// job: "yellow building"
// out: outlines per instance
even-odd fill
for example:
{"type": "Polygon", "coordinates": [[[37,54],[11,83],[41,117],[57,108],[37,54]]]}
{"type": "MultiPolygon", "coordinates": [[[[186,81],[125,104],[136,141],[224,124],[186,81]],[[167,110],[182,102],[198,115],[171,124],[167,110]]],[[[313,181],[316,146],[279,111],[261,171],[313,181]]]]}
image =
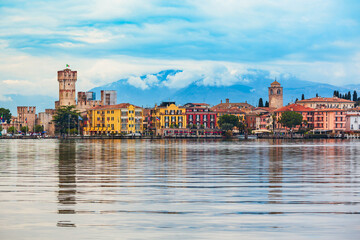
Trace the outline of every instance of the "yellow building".
{"type": "Polygon", "coordinates": [[[186,128],[187,125],[186,120],[186,108],[184,107],[177,106],[176,107],[175,102],[164,102],[160,105],[154,107],[151,111],[151,127],[152,129],[156,129],[157,132],[162,129],[171,128],[186,128]]]}
{"type": "Polygon", "coordinates": [[[126,103],[121,103],[123,104],[100,106],[98,106],[88,110],[87,113],[87,118],[86,127],[84,127],[84,134],[88,135],[105,134],[116,134],[143,133],[143,109],[137,106],[126,103]]]}

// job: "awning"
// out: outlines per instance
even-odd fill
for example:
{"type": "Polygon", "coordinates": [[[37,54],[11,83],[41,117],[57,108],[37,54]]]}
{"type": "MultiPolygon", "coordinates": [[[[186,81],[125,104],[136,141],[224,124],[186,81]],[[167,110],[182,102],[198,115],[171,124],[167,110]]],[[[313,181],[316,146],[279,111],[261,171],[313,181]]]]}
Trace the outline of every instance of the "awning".
{"type": "Polygon", "coordinates": [[[264,129],[260,129],[262,130],[253,130],[252,132],[256,134],[261,133],[270,133],[271,131],[264,129]]]}

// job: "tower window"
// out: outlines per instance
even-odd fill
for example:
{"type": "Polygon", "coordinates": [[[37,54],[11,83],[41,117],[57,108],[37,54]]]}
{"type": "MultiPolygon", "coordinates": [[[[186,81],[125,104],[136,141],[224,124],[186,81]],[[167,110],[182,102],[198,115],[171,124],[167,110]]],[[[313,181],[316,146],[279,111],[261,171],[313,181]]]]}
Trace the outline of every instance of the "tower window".
{"type": "Polygon", "coordinates": [[[273,90],[271,88],[270,93],[271,94],[273,94],[273,90]]]}
{"type": "Polygon", "coordinates": [[[277,94],[281,94],[281,92],[279,88],[277,91],[277,94]]]}

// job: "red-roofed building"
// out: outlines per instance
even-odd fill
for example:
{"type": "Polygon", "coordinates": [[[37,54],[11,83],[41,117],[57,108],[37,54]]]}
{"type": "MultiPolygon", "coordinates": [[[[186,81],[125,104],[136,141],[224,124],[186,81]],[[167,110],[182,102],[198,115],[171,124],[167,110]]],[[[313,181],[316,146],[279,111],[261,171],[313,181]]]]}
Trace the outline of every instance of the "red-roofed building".
{"type": "MultiPolygon", "coordinates": [[[[346,113],[344,109],[332,108],[315,109],[301,105],[296,103],[297,104],[292,104],[275,110],[276,119],[280,119],[283,112],[292,111],[300,113],[303,117],[303,118],[307,123],[307,127],[312,128],[315,130],[324,131],[341,132],[345,131],[346,113]]],[[[276,129],[281,130],[285,130],[285,128],[278,123],[276,125],[276,129]]]]}
{"type": "Polygon", "coordinates": [[[340,98],[336,97],[327,98],[323,97],[316,97],[312,98],[298,101],[296,103],[303,106],[308,107],[315,108],[313,109],[328,108],[346,109],[350,109],[355,106],[355,102],[350,100],[340,98]]]}
{"type": "Polygon", "coordinates": [[[204,126],[204,128],[208,128],[213,129],[217,126],[217,113],[212,111],[209,107],[202,107],[198,105],[196,107],[196,105],[193,107],[186,107],[186,114],[187,124],[190,125],[195,125],[199,128],[200,126],[204,126]]]}

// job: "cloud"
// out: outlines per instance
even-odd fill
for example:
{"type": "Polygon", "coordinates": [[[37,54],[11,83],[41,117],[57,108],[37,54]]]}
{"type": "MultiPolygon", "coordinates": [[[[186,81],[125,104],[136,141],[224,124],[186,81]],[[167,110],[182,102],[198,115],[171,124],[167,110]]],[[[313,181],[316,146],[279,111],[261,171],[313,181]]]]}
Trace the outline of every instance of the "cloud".
{"type": "Polygon", "coordinates": [[[123,0],[35,1],[14,1],[2,1],[0,8],[2,19],[0,23],[0,80],[3,84],[0,94],[19,93],[29,95],[41,94],[51,96],[57,95],[58,87],[56,71],[62,69],[68,62],[78,73],[77,90],[85,90],[125,78],[134,86],[145,89],[161,84],[170,88],[181,88],[193,83],[211,86],[224,86],[250,83],[252,75],[258,74],[255,68],[269,71],[269,78],[295,76],[304,80],[335,84],[356,83],[360,81],[360,15],[360,5],[358,1],[315,0],[279,0],[275,1],[261,0],[223,0],[173,1],[123,0]],[[153,74],[166,69],[178,69],[183,70],[161,82],[153,74]],[[138,76],[147,75],[143,80],[138,76]]]}
{"type": "Polygon", "coordinates": [[[4,102],[8,102],[13,101],[11,97],[5,96],[0,94],[0,103],[1,101],[4,102]]]}
{"type": "Polygon", "coordinates": [[[0,24],[0,40],[7,41],[10,48],[18,49],[31,54],[60,54],[71,49],[71,55],[82,57],[87,56],[104,58],[116,54],[147,58],[191,59],[219,61],[257,62],[278,60],[289,55],[300,56],[307,61],[327,61],[335,58],[345,60],[360,48],[359,39],[359,17],[357,13],[360,5],[355,1],[345,3],[333,0],[279,0],[275,1],[261,0],[223,0],[209,0],[171,2],[140,0],[127,1],[123,0],[110,0],[102,1],[88,0],[72,1],[66,0],[57,2],[39,1],[31,1],[31,4],[18,1],[5,2],[0,9],[2,20],[0,24]]]}

